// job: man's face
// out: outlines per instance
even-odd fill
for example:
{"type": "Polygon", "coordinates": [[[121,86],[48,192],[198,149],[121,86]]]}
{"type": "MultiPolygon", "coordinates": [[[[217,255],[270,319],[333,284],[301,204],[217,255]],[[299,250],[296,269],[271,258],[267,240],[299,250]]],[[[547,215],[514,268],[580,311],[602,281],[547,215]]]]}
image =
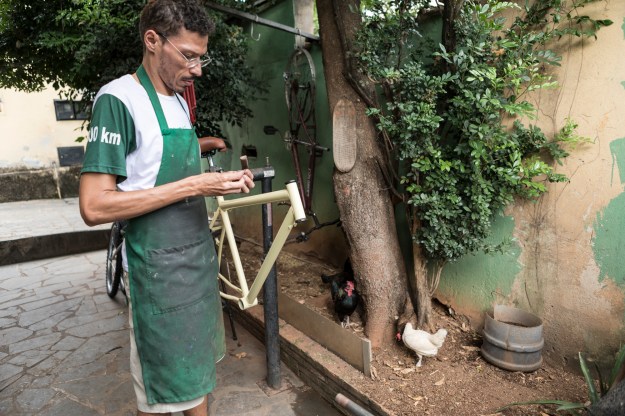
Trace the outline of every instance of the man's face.
{"type": "Polygon", "coordinates": [[[189,31],[183,28],[175,35],[165,38],[161,36],[160,38],[162,42],[161,51],[158,67],[158,73],[163,83],[170,92],[182,93],[186,88],[192,84],[195,77],[201,76],[202,72],[202,67],[197,61],[198,59],[204,59],[207,49],[208,36],[203,36],[195,32],[189,31]],[[196,65],[190,68],[187,61],[193,61],[196,65]]]}

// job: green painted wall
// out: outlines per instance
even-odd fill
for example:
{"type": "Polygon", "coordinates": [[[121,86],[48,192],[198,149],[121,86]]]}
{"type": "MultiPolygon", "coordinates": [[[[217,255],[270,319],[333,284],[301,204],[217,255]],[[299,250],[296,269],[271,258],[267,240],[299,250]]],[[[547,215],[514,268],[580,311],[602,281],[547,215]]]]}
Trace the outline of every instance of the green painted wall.
{"type": "MultiPolygon", "coordinates": [[[[593,249],[596,262],[600,269],[599,282],[608,277],[625,290],[625,264],[622,260],[625,252],[625,216],[625,192],[610,201],[604,209],[597,213],[594,226],[595,234],[593,241],[593,249]]],[[[625,183],[625,137],[610,142],[610,149],[612,156],[612,183],[614,180],[614,172],[618,170],[620,183],[625,183]]]]}
{"type": "MultiPolygon", "coordinates": [[[[245,29],[250,35],[248,41],[250,45],[248,59],[253,64],[255,73],[264,81],[267,93],[258,100],[249,104],[254,116],[247,119],[242,127],[223,125],[223,130],[234,150],[218,157],[217,162],[226,169],[239,169],[238,157],[242,154],[242,146],[255,146],[258,157],[250,160],[251,168],[265,166],[266,157],[275,169],[276,175],[272,185],[274,190],[284,187],[285,182],[296,178],[290,151],[286,147],[283,140],[283,133],[288,130],[288,114],[285,98],[283,74],[290,56],[295,46],[296,35],[258,24],[253,25],[253,38],[251,24],[246,24],[245,29]],[[267,135],[262,131],[265,125],[272,125],[281,131],[273,135],[267,135]]],[[[334,199],[332,176],[334,166],[331,152],[327,152],[317,161],[315,178],[313,207],[320,222],[325,222],[337,219],[339,215],[334,199]]],[[[319,43],[313,43],[310,50],[316,68],[316,107],[317,139],[320,145],[332,149],[332,126],[328,106],[321,56],[321,49],[319,43]]],[[[316,251],[321,254],[335,252],[338,259],[330,262],[339,266],[343,260],[344,245],[340,231],[337,227],[331,226],[315,232],[313,238],[305,243],[295,245],[299,251],[316,251]]],[[[233,215],[236,232],[256,238],[260,236],[261,216],[259,207],[236,210],[233,215]]],[[[294,26],[292,1],[283,1],[260,15],[263,18],[290,26],[294,26]]],[[[276,231],[287,208],[283,206],[274,206],[274,231],[276,231]]],[[[308,230],[314,223],[310,220],[298,226],[298,230],[308,230]]],[[[301,163],[305,166],[307,162],[306,150],[301,150],[301,163]]],[[[257,183],[254,193],[260,192],[260,183],[257,183]]],[[[209,200],[209,208],[214,207],[209,200]]]]}
{"type": "MultiPolygon", "coordinates": [[[[439,287],[439,296],[443,299],[452,300],[455,307],[463,309],[466,313],[477,314],[491,308],[496,300],[500,300],[511,292],[515,278],[522,268],[518,260],[521,253],[520,246],[513,240],[504,253],[485,254],[481,253],[471,255],[445,266],[439,287]]],[[[495,218],[493,222],[493,233],[489,239],[489,243],[498,244],[505,240],[511,240],[515,226],[514,218],[502,215],[495,218]]]]}

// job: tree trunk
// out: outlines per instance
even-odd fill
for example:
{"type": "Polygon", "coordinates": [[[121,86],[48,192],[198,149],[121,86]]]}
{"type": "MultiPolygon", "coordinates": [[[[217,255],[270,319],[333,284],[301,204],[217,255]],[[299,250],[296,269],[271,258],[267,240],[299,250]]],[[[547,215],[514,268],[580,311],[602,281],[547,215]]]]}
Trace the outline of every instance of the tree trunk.
{"type": "MultiPolygon", "coordinates": [[[[393,340],[395,319],[404,303],[406,291],[405,265],[402,258],[397,235],[393,205],[381,169],[384,163],[375,128],[372,121],[365,115],[366,105],[346,77],[350,68],[345,57],[354,35],[361,24],[359,1],[317,0],[317,6],[323,52],[324,71],[331,115],[339,99],[348,100],[355,106],[357,115],[357,125],[352,134],[357,134],[357,158],[354,166],[348,173],[334,172],[334,188],[342,223],[350,249],[350,254],[359,290],[364,302],[366,333],[375,349],[393,340]]],[[[363,80],[359,79],[359,85],[365,85],[363,80]]]]}
{"type": "Polygon", "coordinates": [[[430,286],[428,282],[428,278],[426,261],[423,255],[419,244],[413,243],[413,251],[414,269],[415,283],[416,299],[417,327],[427,330],[431,330],[431,320],[432,306],[430,292],[430,286]]]}
{"type": "Polygon", "coordinates": [[[451,51],[455,50],[456,44],[456,35],[454,25],[455,21],[459,15],[462,6],[465,0],[448,0],[444,2],[443,15],[442,42],[447,51],[451,51]]]}

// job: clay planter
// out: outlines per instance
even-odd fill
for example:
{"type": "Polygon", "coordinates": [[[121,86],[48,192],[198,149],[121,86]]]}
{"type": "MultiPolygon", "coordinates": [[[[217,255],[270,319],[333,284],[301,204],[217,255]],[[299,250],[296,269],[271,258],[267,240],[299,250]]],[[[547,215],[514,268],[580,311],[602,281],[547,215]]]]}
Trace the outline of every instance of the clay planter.
{"type": "Polygon", "coordinates": [[[481,352],[485,360],[494,365],[507,370],[529,372],[538,369],[543,362],[541,352],[544,344],[542,320],[533,314],[511,307],[500,305],[495,305],[493,313],[486,314],[481,352]]]}

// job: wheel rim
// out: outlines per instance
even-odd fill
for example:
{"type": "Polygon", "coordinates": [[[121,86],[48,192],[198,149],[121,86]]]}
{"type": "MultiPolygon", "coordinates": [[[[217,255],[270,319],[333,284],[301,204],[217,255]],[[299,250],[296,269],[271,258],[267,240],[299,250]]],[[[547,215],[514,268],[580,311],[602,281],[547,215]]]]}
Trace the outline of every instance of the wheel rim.
{"type": "Polygon", "coordinates": [[[308,51],[302,48],[298,48],[292,54],[287,65],[284,75],[285,85],[285,95],[287,106],[289,113],[289,121],[291,136],[292,138],[312,144],[316,143],[315,96],[316,91],[315,86],[315,68],[311,56],[308,51]]]}
{"type": "Polygon", "coordinates": [[[109,239],[109,244],[107,252],[106,269],[105,271],[106,275],[106,282],[107,294],[112,297],[116,291],[113,286],[115,270],[115,263],[116,257],[115,253],[117,240],[118,227],[115,223],[111,230],[111,235],[109,239]]]}

